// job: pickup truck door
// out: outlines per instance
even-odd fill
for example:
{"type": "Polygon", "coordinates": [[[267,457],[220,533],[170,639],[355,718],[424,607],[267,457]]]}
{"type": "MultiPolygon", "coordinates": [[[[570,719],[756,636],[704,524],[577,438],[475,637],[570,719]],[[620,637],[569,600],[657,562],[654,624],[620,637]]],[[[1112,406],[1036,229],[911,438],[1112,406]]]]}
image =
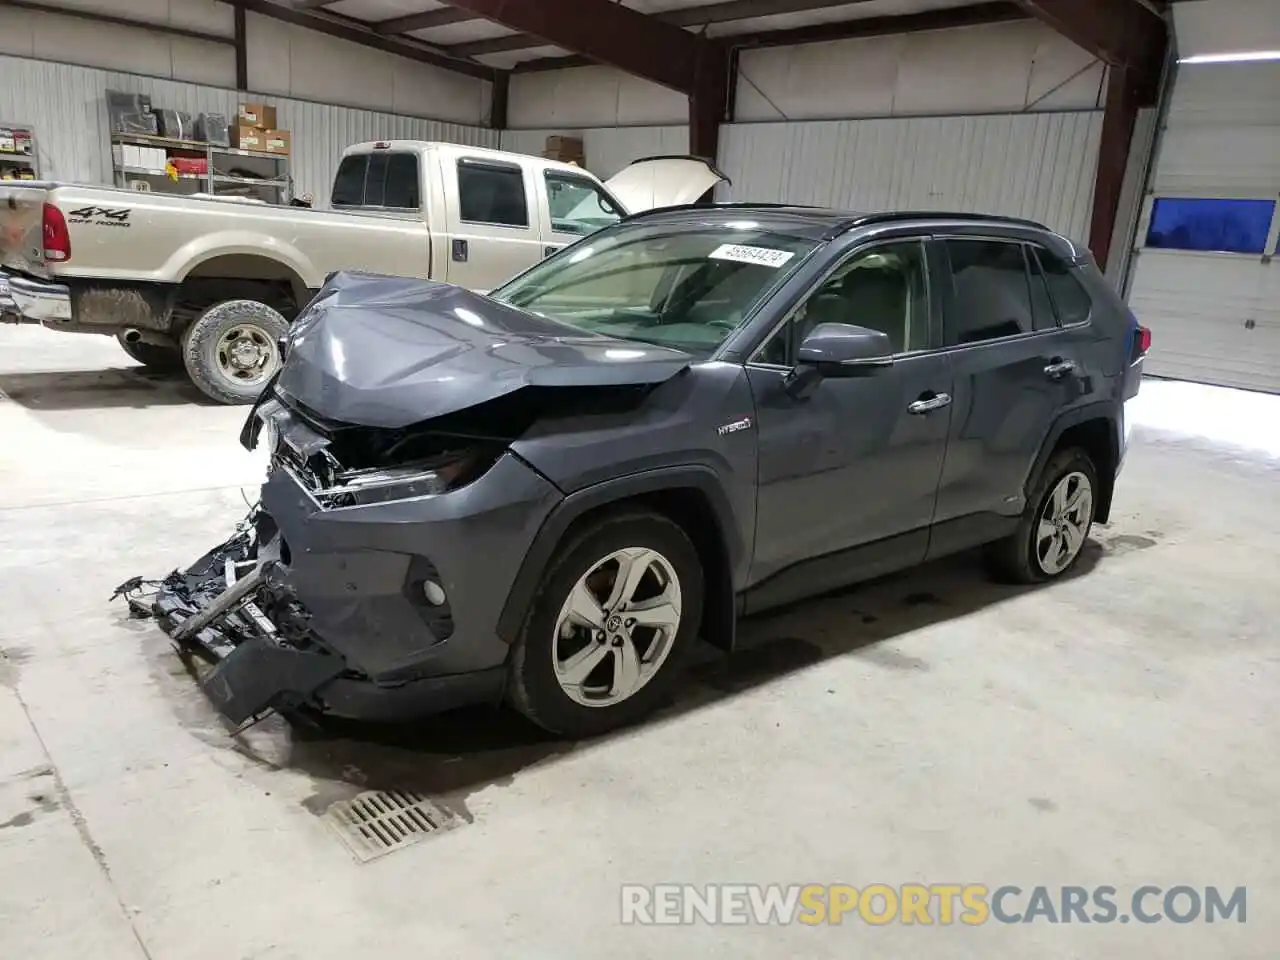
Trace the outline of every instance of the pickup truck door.
{"type": "Polygon", "coordinates": [[[447,260],[446,281],[483,293],[494,288],[538,261],[544,255],[539,216],[535,211],[539,192],[530,166],[514,161],[462,155],[455,160],[442,156],[442,181],[446,186],[446,233],[444,238],[447,260]]]}
{"type": "Polygon", "coordinates": [[[584,175],[553,168],[543,170],[539,175],[538,196],[544,255],[548,255],[584,236],[617,222],[628,212],[595,178],[584,175]]]}

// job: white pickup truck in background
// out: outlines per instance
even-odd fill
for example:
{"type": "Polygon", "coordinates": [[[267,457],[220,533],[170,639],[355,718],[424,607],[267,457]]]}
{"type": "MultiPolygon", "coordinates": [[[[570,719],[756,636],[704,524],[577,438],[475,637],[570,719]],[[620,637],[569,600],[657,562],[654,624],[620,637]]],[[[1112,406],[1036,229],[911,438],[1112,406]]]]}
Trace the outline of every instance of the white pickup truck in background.
{"type": "Polygon", "coordinates": [[[155,369],[184,370],[204,393],[223,403],[249,403],[280,365],[278,341],[290,322],[334,270],[357,270],[446,281],[480,291],[491,289],[563,246],[640,210],[698,201],[725,177],[704,160],[684,156],[640,159],[605,183],[579,167],[546,159],[445,143],[386,141],[348,147],[335,177],[329,211],[208,197],[187,197],[51,182],[0,184],[0,319],[41,324],[52,330],[115,335],[131,357],[155,369]]]}

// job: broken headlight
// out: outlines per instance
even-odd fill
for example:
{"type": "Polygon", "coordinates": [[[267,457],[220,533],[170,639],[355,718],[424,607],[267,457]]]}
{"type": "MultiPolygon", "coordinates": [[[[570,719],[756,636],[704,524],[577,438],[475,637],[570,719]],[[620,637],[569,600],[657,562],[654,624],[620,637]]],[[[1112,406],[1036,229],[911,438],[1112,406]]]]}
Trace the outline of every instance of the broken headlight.
{"type": "Polygon", "coordinates": [[[321,500],[331,507],[367,505],[441,494],[469,482],[497,458],[464,454],[449,460],[375,468],[339,471],[333,475],[334,484],[316,492],[321,500]]]}

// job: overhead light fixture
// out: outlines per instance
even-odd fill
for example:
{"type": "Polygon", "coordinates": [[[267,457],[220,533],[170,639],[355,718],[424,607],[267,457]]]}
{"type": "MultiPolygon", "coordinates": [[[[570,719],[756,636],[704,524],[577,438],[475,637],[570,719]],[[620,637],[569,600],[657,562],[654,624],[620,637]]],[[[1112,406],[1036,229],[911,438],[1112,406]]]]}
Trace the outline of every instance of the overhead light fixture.
{"type": "Polygon", "coordinates": [[[1280,61],[1280,50],[1268,50],[1264,51],[1256,51],[1194,55],[1179,59],[1178,62],[1184,64],[1199,64],[1270,61],[1280,61]]]}

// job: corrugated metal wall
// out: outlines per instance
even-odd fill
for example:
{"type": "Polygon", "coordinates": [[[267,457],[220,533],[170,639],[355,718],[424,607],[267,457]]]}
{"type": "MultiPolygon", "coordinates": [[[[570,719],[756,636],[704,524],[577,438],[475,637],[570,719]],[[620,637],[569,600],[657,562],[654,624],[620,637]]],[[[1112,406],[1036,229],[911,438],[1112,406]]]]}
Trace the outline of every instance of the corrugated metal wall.
{"type": "Polygon", "coordinates": [[[669,154],[688,154],[688,125],[665,126],[650,126],[574,129],[536,129],[503,131],[501,139],[502,150],[539,156],[544,150],[547,136],[555,134],[578,136],[583,138],[587,169],[605,180],[639,157],[669,154]]]}
{"type": "MultiPolygon", "coordinates": [[[[0,120],[33,124],[36,133],[42,175],[47,178],[90,183],[111,183],[112,175],[104,92],[107,88],[149,94],[154,105],[193,113],[220,112],[233,117],[239,101],[255,96],[221,88],[0,55],[0,120]]],[[[496,148],[500,137],[497,130],[275,97],[257,97],[277,105],[280,126],[293,132],[292,174],[296,193],[312,192],[318,205],[325,204],[341,150],[352,143],[385,138],[441,140],[496,148]]]]}
{"type": "Polygon", "coordinates": [[[1101,128],[1100,111],[995,116],[903,118],[726,125],[721,131],[719,164],[734,184],[720,190],[720,198],[819,205],[855,210],[934,209],[995,213],[1036,219],[1073,238],[1082,239],[1087,231],[1101,128]]]}

